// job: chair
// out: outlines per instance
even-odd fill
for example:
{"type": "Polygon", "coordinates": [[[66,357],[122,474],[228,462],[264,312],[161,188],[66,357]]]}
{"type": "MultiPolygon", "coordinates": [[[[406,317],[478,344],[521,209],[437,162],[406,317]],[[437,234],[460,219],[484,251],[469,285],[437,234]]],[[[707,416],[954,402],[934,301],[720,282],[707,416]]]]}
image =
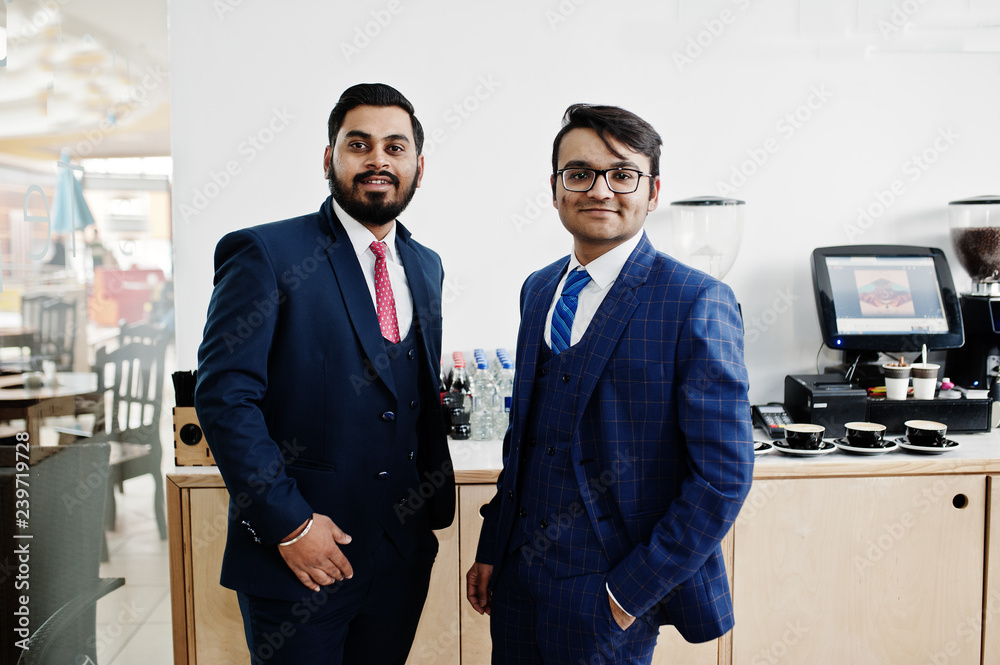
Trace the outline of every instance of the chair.
{"type": "Polygon", "coordinates": [[[38,315],[38,332],[35,346],[32,350],[32,357],[54,361],[58,371],[72,371],[74,361],[74,345],[76,325],[76,302],[66,302],[52,298],[42,301],[38,315]]]}
{"type": "Polygon", "coordinates": [[[154,511],[161,540],[167,537],[164,503],[164,482],[161,470],[162,449],[159,432],[163,392],[166,338],[162,335],[149,344],[131,341],[112,351],[102,348],[97,350],[95,368],[98,375],[98,394],[110,396],[110,414],[105,420],[105,432],[97,431],[87,441],[107,441],[111,443],[111,472],[108,495],[107,514],[108,527],[113,528],[116,518],[114,486],[121,487],[124,480],[149,474],[154,478],[154,511]]]}
{"type": "MultiPolygon", "coordinates": [[[[14,649],[10,638],[1,641],[0,662],[24,665],[83,662],[82,655],[96,661],[96,601],[123,584],[123,578],[102,579],[98,576],[109,460],[109,446],[106,442],[58,448],[32,450],[29,477],[26,481],[30,486],[32,523],[30,605],[32,633],[28,639],[27,650],[14,649]]],[[[0,497],[4,518],[13,524],[16,495],[11,490],[8,496],[0,497]]],[[[14,459],[4,459],[0,475],[12,476],[17,470],[13,466],[14,459]]],[[[12,577],[3,581],[5,592],[16,593],[12,577]]],[[[5,624],[4,635],[10,635],[5,624]]]]}
{"type": "Polygon", "coordinates": [[[36,330],[38,330],[40,322],[40,315],[43,303],[53,298],[48,295],[36,295],[32,296],[23,296],[21,300],[21,304],[22,326],[36,330]]]}

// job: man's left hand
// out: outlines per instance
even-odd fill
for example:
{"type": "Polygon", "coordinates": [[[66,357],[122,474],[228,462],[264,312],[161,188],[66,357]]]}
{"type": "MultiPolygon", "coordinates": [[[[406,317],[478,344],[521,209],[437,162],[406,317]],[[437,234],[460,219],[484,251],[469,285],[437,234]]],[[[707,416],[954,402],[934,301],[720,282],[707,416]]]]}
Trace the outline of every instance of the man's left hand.
{"type": "Polygon", "coordinates": [[[635,620],[635,617],[631,617],[622,610],[612,598],[608,594],[608,601],[611,607],[611,611],[614,618],[619,627],[623,630],[627,630],[635,620]]]}

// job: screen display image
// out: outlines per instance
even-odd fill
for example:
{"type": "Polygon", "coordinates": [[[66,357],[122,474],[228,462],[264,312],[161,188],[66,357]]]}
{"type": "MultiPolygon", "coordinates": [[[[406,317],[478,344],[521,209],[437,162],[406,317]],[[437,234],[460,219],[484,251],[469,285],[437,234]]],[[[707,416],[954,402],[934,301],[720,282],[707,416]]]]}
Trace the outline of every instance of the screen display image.
{"type": "Polygon", "coordinates": [[[867,256],[849,257],[827,256],[826,261],[829,274],[838,333],[844,335],[872,335],[930,333],[948,333],[949,327],[941,296],[941,291],[932,257],[901,257],[867,256]]]}
{"type": "Polygon", "coordinates": [[[857,270],[855,274],[862,317],[915,317],[912,293],[906,271],[902,270],[857,270]]]}

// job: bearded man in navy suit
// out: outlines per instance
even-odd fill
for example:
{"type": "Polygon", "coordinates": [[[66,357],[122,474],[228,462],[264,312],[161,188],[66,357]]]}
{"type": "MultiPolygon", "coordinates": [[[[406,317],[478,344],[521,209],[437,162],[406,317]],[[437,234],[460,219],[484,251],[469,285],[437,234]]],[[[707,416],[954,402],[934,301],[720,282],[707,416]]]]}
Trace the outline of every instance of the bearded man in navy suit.
{"type": "Polygon", "coordinates": [[[221,584],[237,591],[252,663],[404,663],[413,641],[438,546],[432,531],[450,525],[454,514],[454,480],[438,397],[443,269],[437,254],[416,242],[397,220],[421,182],[423,131],[408,100],[386,84],[360,84],[345,91],[331,113],[323,162],[332,193],[317,213],[236,231],[220,240],[215,255],[215,284],[199,358],[195,408],[230,495],[229,523],[221,584]]]}
{"type": "Polygon", "coordinates": [[[573,237],[573,253],[530,275],[523,286],[511,423],[504,441],[504,467],[497,484],[498,492],[486,509],[475,563],[467,574],[467,597],[476,611],[490,613],[494,663],[649,663],[661,624],[672,623],[689,642],[715,639],[734,625],[731,597],[720,545],[748,493],[752,477],[753,447],[741,317],[732,291],[724,284],[655,250],[642,230],[646,215],[658,205],[660,135],[643,119],[618,107],[575,105],[569,108],[553,145],[551,186],[561,221],[573,237]]]}

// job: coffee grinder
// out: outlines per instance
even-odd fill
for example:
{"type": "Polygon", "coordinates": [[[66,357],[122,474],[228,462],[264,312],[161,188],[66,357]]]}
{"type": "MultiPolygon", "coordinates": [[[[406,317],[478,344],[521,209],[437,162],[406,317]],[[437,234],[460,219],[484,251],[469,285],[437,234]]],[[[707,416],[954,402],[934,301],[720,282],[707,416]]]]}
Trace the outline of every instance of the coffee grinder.
{"type": "Polygon", "coordinates": [[[949,202],[949,223],[952,242],[960,263],[973,280],[971,292],[959,295],[966,341],[963,346],[948,352],[946,362],[946,375],[959,386],[970,389],[989,389],[993,400],[1000,399],[1000,276],[1000,196],[981,196],[949,202]]]}
{"type": "Polygon", "coordinates": [[[744,228],[745,201],[711,196],[701,196],[672,202],[669,207],[670,222],[666,225],[648,224],[646,230],[655,246],[688,265],[701,270],[720,280],[724,278],[734,263],[739,252],[744,228]]]}

